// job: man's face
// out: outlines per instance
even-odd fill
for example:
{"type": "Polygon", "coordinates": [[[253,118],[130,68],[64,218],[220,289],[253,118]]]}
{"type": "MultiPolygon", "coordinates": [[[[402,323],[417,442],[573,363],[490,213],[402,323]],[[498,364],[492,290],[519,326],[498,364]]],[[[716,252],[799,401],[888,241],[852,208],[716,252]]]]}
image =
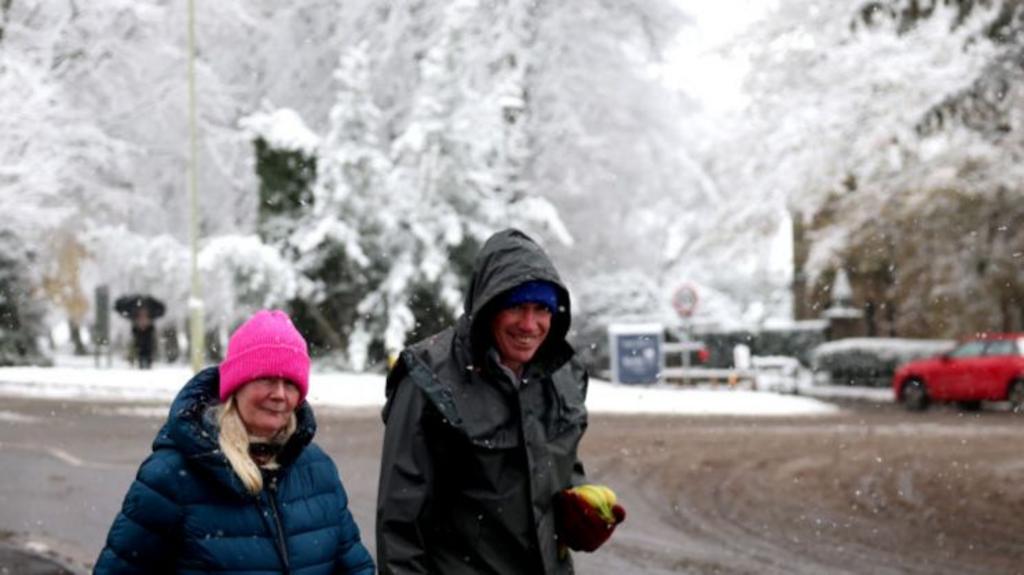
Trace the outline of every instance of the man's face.
{"type": "Polygon", "coordinates": [[[492,321],[491,329],[494,340],[503,364],[519,375],[524,364],[530,361],[545,339],[550,328],[552,314],[547,307],[541,304],[528,302],[505,309],[497,313],[492,321]]]}

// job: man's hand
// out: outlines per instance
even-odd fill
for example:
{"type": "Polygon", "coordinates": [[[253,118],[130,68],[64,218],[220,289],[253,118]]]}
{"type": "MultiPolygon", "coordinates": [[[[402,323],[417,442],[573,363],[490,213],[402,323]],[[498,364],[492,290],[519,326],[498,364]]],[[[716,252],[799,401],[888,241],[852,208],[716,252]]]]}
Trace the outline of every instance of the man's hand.
{"type": "Polygon", "coordinates": [[[600,547],[612,534],[616,526],[624,520],[626,514],[624,508],[617,503],[615,493],[606,486],[589,484],[558,492],[555,503],[558,522],[558,532],[562,542],[573,550],[591,552],[600,547]]]}

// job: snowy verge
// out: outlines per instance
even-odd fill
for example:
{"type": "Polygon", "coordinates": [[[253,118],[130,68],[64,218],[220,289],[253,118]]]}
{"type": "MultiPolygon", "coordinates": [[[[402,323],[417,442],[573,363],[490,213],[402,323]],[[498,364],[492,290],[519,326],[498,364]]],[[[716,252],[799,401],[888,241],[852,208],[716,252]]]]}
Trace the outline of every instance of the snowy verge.
{"type": "MultiPolygon", "coordinates": [[[[688,389],[669,386],[632,386],[615,384],[599,380],[591,380],[587,404],[588,409],[594,413],[712,415],[821,415],[838,412],[836,406],[812,398],[742,390],[727,390],[688,389]]],[[[0,395],[91,401],[169,403],[181,387],[191,376],[191,371],[184,367],[164,367],[143,371],[120,367],[104,369],[65,366],[50,368],[29,367],[0,368],[0,395]]],[[[379,374],[328,372],[311,374],[309,401],[312,405],[345,408],[379,408],[384,403],[384,376],[379,374]]]]}
{"type": "Polygon", "coordinates": [[[588,410],[595,413],[709,415],[781,416],[792,415],[824,415],[839,412],[836,406],[812,398],[755,391],[722,389],[718,390],[681,388],[666,385],[660,386],[644,386],[622,385],[591,379],[587,402],[588,410]]]}
{"type": "Polygon", "coordinates": [[[891,403],[895,401],[893,389],[889,387],[869,387],[825,385],[814,385],[799,388],[799,394],[821,398],[852,399],[868,401],[879,403],[891,403]]]}

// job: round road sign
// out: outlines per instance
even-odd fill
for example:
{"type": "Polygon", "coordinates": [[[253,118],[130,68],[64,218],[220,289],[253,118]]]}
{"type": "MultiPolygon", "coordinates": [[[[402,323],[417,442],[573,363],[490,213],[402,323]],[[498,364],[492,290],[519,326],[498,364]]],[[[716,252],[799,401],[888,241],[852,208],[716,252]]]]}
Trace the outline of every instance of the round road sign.
{"type": "Polygon", "coordinates": [[[687,318],[693,314],[696,308],[698,301],[698,296],[695,288],[689,284],[683,284],[675,291],[672,297],[672,306],[680,317],[687,318]]]}

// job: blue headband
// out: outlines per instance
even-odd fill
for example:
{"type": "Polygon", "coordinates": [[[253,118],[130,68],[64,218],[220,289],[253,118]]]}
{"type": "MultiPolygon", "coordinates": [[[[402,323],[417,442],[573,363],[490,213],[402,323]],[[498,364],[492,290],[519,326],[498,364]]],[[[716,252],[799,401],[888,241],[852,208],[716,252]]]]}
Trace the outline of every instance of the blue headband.
{"type": "Polygon", "coordinates": [[[558,306],[558,291],[555,285],[546,281],[535,280],[523,283],[505,292],[500,301],[500,309],[505,309],[526,303],[535,303],[545,306],[552,314],[556,313],[558,306]]]}

